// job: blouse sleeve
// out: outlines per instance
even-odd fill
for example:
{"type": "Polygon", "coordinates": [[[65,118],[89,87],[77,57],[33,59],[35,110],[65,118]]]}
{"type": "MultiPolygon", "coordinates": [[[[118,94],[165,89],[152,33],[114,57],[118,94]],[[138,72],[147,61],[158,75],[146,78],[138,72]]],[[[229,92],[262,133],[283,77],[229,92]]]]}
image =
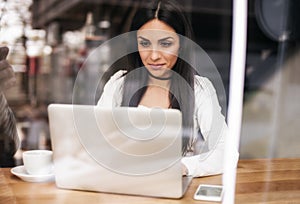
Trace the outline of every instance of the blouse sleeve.
{"type": "Polygon", "coordinates": [[[120,106],[122,101],[122,90],[124,78],[123,75],[127,72],[123,70],[119,70],[121,71],[116,72],[108,81],[105,85],[103,91],[103,92],[97,104],[98,106],[115,107],[120,106]]]}
{"type": "MultiPolygon", "coordinates": [[[[221,112],[221,108],[219,104],[216,92],[211,82],[207,78],[201,77],[197,77],[196,80],[199,84],[195,86],[195,117],[196,127],[201,130],[202,138],[205,143],[207,147],[207,151],[203,153],[198,149],[193,150],[198,153],[192,156],[187,156],[182,159],[183,164],[187,167],[189,174],[195,177],[205,176],[219,174],[223,173],[223,166],[225,143],[226,136],[228,133],[228,129],[226,124],[225,119],[221,112]]],[[[234,158],[237,164],[239,154],[237,150],[234,158]]],[[[200,139],[196,137],[194,143],[197,143],[197,139],[200,139]]],[[[198,145],[194,145],[196,149],[198,145]]]]}

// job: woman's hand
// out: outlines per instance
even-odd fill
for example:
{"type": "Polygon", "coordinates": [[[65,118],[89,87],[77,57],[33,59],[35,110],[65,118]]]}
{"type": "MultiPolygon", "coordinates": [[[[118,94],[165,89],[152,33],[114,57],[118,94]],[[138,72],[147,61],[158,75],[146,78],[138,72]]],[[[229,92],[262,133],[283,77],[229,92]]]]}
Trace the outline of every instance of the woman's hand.
{"type": "Polygon", "coordinates": [[[187,168],[183,163],[182,166],[182,174],[183,176],[187,176],[189,173],[187,168]]]}

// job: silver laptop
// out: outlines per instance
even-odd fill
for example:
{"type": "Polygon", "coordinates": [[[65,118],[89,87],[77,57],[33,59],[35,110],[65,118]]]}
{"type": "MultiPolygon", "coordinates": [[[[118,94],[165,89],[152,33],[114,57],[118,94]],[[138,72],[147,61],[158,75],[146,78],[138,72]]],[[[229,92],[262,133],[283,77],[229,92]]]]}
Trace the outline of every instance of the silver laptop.
{"type": "Polygon", "coordinates": [[[48,108],[50,131],[52,145],[56,185],[61,188],[102,192],[137,195],[148,196],[174,198],[179,198],[183,196],[191,180],[191,177],[183,177],[181,166],[181,136],[182,132],[181,117],[180,111],[172,109],[158,109],[123,107],[111,108],[87,105],[55,104],[51,104],[48,108]]]}

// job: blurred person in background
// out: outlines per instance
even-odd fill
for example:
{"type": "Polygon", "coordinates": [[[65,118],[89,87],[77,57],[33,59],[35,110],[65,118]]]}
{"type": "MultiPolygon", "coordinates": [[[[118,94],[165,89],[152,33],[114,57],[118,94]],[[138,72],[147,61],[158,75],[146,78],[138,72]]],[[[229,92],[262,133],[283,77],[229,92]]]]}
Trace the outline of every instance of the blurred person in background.
{"type": "MultiPolygon", "coordinates": [[[[190,175],[195,177],[219,174],[223,172],[223,168],[224,146],[227,133],[227,127],[224,116],[222,115],[221,110],[215,89],[213,85],[208,78],[197,75],[196,70],[183,59],[191,59],[197,57],[185,43],[183,36],[189,39],[193,38],[192,34],[193,32],[189,21],[184,14],[178,3],[174,0],[162,0],[160,1],[151,1],[149,7],[138,8],[131,24],[130,31],[137,32],[130,46],[135,46],[137,51],[128,55],[128,62],[126,70],[120,70],[113,74],[105,85],[102,95],[98,101],[98,105],[111,107],[126,106],[144,108],[150,108],[157,107],[167,109],[171,108],[180,110],[182,113],[183,135],[182,144],[182,171],[183,175],[190,175]]],[[[238,150],[234,159],[237,164],[238,158],[238,150]]]]}
{"type": "Polygon", "coordinates": [[[13,69],[6,59],[6,56],[8,52],[8,47],[1,47],[1,56],[2,60],[0,60],[0,167],[11,167],[15,166],[14,154],[15,154],[17,150],[20,143],[19,138],[17,133],[16,122],[14,115],[8,104],[3,92],[13,86],[16,82],[13,69]]]}

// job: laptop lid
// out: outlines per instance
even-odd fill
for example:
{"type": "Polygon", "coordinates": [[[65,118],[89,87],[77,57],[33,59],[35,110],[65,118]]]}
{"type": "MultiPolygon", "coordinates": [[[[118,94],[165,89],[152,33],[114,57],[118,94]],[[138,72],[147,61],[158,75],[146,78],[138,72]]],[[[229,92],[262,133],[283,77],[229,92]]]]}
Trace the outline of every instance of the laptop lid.
{"type": "Polygon", "coordinates": [[[61,188],[116,193],[140,195],[160,197],[179,198],[184,194],[188,182],[183,186],[181,167],[181,112],[173,109],[154,109],[125,107],[111,108],[87,105],[56,104],[52,104],[48,107],[50,131],[55,169],[56,185],[61,188]]]}

